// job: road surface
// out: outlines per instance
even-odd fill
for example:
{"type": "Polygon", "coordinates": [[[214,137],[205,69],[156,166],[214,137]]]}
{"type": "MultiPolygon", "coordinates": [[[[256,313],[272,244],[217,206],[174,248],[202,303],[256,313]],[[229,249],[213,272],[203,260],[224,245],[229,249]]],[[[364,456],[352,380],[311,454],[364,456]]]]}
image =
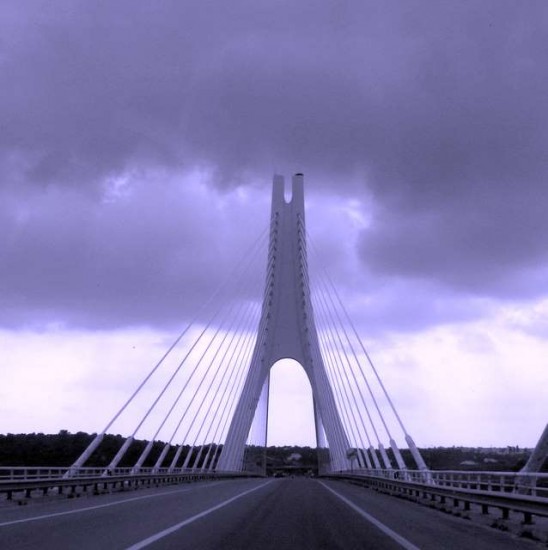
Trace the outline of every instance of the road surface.
{"type": "Polygon", "coordinates": [[[537,544],[416,504],[338,481],[297,478],[293,479],[248,479],[205,482],[195,484],[54,501],[37,500],[28,506],[3,507],[0,511],[0,549],[133,549],[244,549],[248,550],[349,549],[497,549],[539,548],[537,544]]]}

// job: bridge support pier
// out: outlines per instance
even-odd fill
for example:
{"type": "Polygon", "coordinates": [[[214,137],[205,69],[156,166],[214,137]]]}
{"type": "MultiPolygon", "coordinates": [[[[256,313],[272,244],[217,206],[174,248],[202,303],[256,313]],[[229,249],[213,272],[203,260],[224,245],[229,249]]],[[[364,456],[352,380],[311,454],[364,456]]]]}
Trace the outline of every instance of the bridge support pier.
{"type": "Polygon", "coordinates": [[[329,445],[331,469],[346,470],[351,466],[345,455],[350,446],[337,407],[321,354],[310,297],[307,262],[303,178],[302,174],[296,174],[292,180],[292,197],[288,203],[285,199],[285,185],[283,176],[274,176],[272,199],[271,226],[266,288],[258,334],[250,366],[241,396],[236,408],[218,463],[218,469],[226,471],[238,471],[243,468],[244,450],[260,396],[272,366],[280,359],[291,358],[300,363],[308,377],[312,390],[315,408],[315,420],[320,419],[329,445]]]}

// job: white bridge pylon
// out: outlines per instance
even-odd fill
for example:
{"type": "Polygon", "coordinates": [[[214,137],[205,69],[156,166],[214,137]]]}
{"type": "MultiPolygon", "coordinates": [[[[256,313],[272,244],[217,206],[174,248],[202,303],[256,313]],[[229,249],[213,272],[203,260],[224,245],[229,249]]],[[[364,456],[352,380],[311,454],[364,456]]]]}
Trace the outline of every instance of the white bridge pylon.
{"type": "Polygon", "coordinates": [[[296,360],[304,369],[312,389],[317,434],[322,426],[330,446],[332,468],[339,470],[348,470],[350,465],[347,455],[350,445],[342,423],[320,351],[310,296],[307,262],[303,178],[302,173],[292,177],[292,196],[288,203],[285,199],[284,178],[278,175],[274,177],[272,195],[271,220],[266,287],[257,338],[245,384],[234,414],[219,460],[218,469],[231,471],[241,469],[243,462],[246,443],[263,387],[267,385],[271,368],[279,359],[290,358],[296,360]]]}
{"type": "Polygon", "coordinates": [[[270,225],[259,237],[244,261],[238,264],[226,281],[196,315],[102,431],[94,439],[66,473],[67,478],[77,474],[87,461],[100,463],[105,475],[128,468],[131,473],[242,471],[248,467],[246,454],[254,420],[265,420],[263,436],[267,427],[270,368],[281,359],[293,359],[301,365],[310,383],[321,471],[374,470],[408,469],[392,435],[393,429],[401,430],[418,469],[427,469],[418,449],[408,433],[335,288],[327,276],[316,273],[314,291],[310,289],[304,203],[303,174],[295,174],[292,179],[290,201],[285,200],[285,182],[282,176],[274,176],[270,225]],[[100,447],[106,435],[122,414],[137,426],[108,463],[93,457],[104,456],[100,447]],[[264,267],[264,245],[269,241],[265,281],[254,277],[263,298],[261,303],[250,290],[248,275],[256,260],[264,267]],[[155,398],[137,417],[130,411],[153,384],[161,376],[165,377],[155,398]],[[136,462],[130,461],[128,450],[145,428],[152,434],[136,462]],[[382,440],[389,442],[391,454],[385,450],[382,440]],[[162,441],[161,453],[154,444],[162,441]],[[213,312],[204,313],[210,305],[213,312]]]}

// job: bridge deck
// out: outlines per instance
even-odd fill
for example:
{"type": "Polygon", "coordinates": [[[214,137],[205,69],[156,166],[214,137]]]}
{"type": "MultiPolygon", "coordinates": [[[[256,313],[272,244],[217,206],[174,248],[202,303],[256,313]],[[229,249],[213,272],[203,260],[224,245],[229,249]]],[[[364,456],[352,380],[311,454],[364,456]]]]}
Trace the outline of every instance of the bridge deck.
{"type": "Polygon", "coordinates": [[[4,507],[0,512],[0,548],[90,548],[201,548],[260,549],[339,548],[493,548],[502,549],[531,548],[531,543],[425,507],[341,482],[294,478],[267,480],[248,479],[197,483],[191,486],[162,488],[75,499],[44,502],[39,500],[24,507],[4,507]]]}

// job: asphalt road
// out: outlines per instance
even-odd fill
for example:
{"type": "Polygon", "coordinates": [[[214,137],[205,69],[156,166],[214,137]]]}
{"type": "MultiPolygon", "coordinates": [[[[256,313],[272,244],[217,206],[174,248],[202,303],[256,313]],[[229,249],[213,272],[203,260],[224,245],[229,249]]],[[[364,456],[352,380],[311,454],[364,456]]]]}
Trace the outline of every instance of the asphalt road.
{"type": "Polygon", "coordinates": [[[34,503],[29,506],[0,509],[0,549],[140,549],[262,549],[394,549],[398,548],[451,549],[504,549],[539,548],[536,544],[409,502],[341,482],[294,478],[269,480],[246,479],[231,481],[206,482],[168,488],[154,489],[51,502],[34,503]]]}

